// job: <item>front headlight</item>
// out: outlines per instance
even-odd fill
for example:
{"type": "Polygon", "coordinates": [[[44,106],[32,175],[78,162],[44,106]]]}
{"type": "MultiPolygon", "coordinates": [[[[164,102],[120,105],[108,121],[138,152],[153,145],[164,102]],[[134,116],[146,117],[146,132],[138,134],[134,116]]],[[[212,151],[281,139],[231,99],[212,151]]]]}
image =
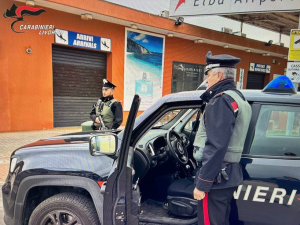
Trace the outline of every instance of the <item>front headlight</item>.
{"type": "Polygon", "coordinates": [[[17,163],[17,158],[13,158],[11,161],[10,166],[10,172],[12,173],[14,170],[17,163]]]}

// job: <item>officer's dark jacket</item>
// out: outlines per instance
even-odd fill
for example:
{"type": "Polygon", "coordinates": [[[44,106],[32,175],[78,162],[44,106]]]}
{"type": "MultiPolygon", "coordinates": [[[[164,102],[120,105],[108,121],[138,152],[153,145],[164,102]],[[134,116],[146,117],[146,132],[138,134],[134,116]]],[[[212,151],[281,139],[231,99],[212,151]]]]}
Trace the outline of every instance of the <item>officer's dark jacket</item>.
{"type": "Polygon", "coordinates": [[[205,102],[207,102],[204,117],[204,121],[206,129],[207,137],[203,153],[202,166],[195,178],[196,188],[201,191],[208,192],[212,189],[228,188],[240,185],[243,181],[243,177],[241,167],[239,163],[232,164],[228,164],[226,171],[229,177],[229,180],[222,179],[221,184],[213,183],[220,170],[225,167],[223,160],[229,144],[235,124],[235,120],[238,112],[234,112],[232,105],[234,101],[230,96],[221,93],[227,90],[236,90],[239,95],[244,99],[244,96],[237,90],[233,79],[226,79],[221,81],[220,81],[214,85],[203,94],[202,93],[201,99],[205,102]]]}
{"type": "MultiPolygon", "coordinates": [[[[115,101],[111,106],[111,110],[114,116],[113,124],[111,128],[112,129],[116,129],[122,124],[123,118],[122,106],[120,102],[119,101],[115,101]]],[[[95,103],[90,114],[90,118],[95,122],[95,120],[98,115],[96,115],[96,105],[95,103]]],[[[105,103],[109,101],[115,98],[112,96],[108,96],[110,97],[101,97],[100,100],[105,103]]],[[[101,107],[101,103],[100,105],[97,107],[101,107]]],[[[99,111],[101,111],[100,109],[99,111]]]]}

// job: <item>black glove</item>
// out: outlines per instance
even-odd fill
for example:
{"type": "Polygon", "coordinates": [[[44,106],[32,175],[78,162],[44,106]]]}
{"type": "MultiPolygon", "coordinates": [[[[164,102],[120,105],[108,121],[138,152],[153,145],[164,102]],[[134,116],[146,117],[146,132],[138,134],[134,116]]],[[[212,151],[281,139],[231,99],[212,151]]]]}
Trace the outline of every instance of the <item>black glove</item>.
{"type": "Polygon", "coordinates": [[[215,184],[216,183],[220,184],[221,182],[221,173],[219,172],[215,180],[215,184]]]}
{"type": "Polygon", "coordinates": [[[222,179],[223,176],[223,179],[227,180],[225,181],[229,180],[229,177],[225,170],[226,170],[227,167],[225,167],[221,170],[220,171],[216,177],[214,182],[218,184],[220,184],[222,179]]]}
{"type": "Polygon", "coordinates": [[[94,120],[98,117],[94,114],[90,116],[91,120],[94,122],[96,121],[94,120]]]}
{"type": "Polygon", "coordinates": [[[226,167],[222,169],[221,172],[221,173],[223,177],[226,181],[229,180],[229,177],[225,170],[226,170],[227,167],[226,167]]]}

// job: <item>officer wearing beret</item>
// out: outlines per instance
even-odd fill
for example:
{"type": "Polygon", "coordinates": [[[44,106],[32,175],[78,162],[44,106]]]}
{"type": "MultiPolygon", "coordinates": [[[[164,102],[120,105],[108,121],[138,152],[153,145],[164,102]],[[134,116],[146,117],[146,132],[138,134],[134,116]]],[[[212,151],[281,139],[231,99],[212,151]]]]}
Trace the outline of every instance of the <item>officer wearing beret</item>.
{"type": "Polygon", "coordinates": [[[251,116],[251,108],[241,92],[239,92],[236,88],[234,79],[236,75],[235,65],[239,63],[240,59],[233,56],[224,54],[215,56],[209,51],[206,56],[206,60],[207,64],[205,74],[208,76],[206,81],[208,85],[205,92],[201,95],[201,99],[207,103],[195,138],[194,147],[194,156],[201,166],[195,177],[194,199],[198,200],[198,224],[205,224],[209,221],[211,225],[229,224],[230,204],[234,192],[238,185],[242,184],[243,180],[243,176],[240,163],[241,156],[251,116]]]}
{"type": "Polygon", "coordinates": [[[121,124],[123,120],[122,106],[120,102],[113,98],[114,88],[115,90],[116,86],[106,79],[103,79],[103,86],[102,91],[103,97],[102,97],[98,100],[96,104],[94,104],[92,110],[90,114],[90,117],[94,123],[93,123],[92,127],[94,130],[105,129],[117,129],[121,124]],[[105,128],[103,128],[102,121],[104,124],[105,128]]]}

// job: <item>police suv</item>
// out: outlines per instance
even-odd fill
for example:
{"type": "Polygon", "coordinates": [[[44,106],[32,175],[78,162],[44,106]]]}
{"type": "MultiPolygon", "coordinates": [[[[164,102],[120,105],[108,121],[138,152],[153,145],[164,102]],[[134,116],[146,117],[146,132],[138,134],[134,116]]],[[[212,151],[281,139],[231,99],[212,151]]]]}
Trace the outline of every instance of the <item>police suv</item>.
{"type": "MultiPolygon", "coordinates": [[[[71,134],[44,139],[18,149],[12,154],[9,173],[2,189],[5,224],[13,224],[47,225],[54,224],[74,225],[117,224],[197,224],[197,201],[193,199],[193,181],[197,165],[192,156],[193,143],[202,114],[201,107],[203,103],[199,97],[203,91],[193,91],[166,95],[136,118],[140,101],[139,95],[134,97],[125,129],[119,133],[96,131],[71,134]]],[[[300,98],[287,77],[281,76],[270,83],[263,91],[255,90],[243,90],[242,92],[252,107],[252,117],[241,160],[244,178],[244,183],[235,191],[231,205],[230,223],[235,225],[244,224],[276,224],[295,225],[300,223],[300,98]]]]}

